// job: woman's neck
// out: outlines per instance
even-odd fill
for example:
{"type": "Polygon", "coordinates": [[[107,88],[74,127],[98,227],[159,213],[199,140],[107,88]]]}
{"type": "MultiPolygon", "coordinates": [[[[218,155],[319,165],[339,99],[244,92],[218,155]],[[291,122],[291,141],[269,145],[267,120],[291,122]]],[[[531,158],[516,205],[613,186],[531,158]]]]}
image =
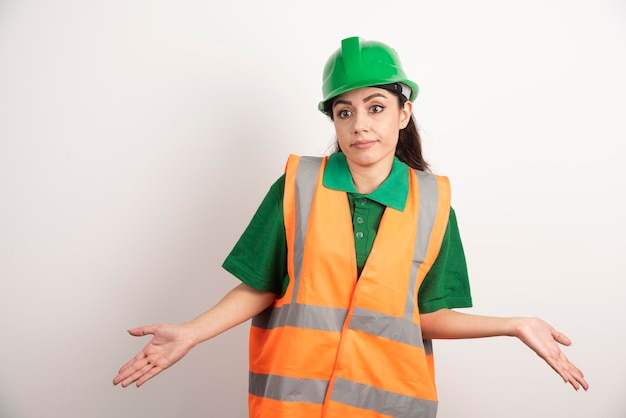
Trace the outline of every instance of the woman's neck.
{"type": "Polygon", "coordinates": [[[348,162],[353,182],[357,191],[362,194],[367,194],[372,192],[375,190],[386,180],[390,173],[393,161],[391,159],[389,163],[372,165],[373,166],[363,166],[353,165],[348,162]]]}

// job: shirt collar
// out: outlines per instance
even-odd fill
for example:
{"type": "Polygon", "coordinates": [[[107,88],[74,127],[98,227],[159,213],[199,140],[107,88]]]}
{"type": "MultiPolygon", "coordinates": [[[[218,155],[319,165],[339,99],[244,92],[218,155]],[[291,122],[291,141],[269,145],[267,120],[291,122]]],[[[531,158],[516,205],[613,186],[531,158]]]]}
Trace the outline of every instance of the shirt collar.
{"type": "MultiPolygon", "coordinates": [[[[409,188],[408,177],[408,166],[404,163],[394,157],[392,167],[389,175],[381,185],[374,191],[363,196],[396,210],[403,211],[406,203],[409,188]]],[[[354,185],[345,154],[338,152],[330,155],[327,162],[323,178],[323,185],[330,189],[350,193],[359,194],[354,185]]]]}

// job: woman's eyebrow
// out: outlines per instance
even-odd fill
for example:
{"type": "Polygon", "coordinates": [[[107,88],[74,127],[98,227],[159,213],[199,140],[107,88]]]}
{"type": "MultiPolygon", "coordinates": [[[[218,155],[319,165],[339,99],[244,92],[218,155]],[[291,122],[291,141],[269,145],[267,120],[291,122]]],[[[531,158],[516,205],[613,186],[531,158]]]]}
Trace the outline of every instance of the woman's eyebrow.
{"type": "Polygon", "coordinates": [[[338,99],[334,101],[333,106],[334,107],[335,107],[339,104],[351,105],[352,103],[353,102],[343,99],[338,99]]]}
{"type": "Polygon", "coordinates": [[[364,104],[365,103],[371,100],[376,97],[388,98],[384,94],[377,92],[363,99],[364,104]]]}
{"type": "MultiPolygon", "coordinates": [[[[363,101],[365,103],[377,97],[388,98],[384,94],[376,92],[364,98],[363,101]]],[[[342,104],[351,105],[352,103],[353,102],[343,99],[338,99],[333,103],[333,107],[337,106],[338,104],[342,104]]]]}

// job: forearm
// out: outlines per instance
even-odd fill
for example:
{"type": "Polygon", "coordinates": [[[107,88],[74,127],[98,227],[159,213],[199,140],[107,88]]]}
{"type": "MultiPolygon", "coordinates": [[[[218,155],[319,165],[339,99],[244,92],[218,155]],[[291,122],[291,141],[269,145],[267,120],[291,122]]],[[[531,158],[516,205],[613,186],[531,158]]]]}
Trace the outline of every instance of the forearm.
{"type": "Polygon", "coordinates": [[[431,339],[456,339],[475,338],[499,336],[517,336],[520,318],[512,317],[508,318],[476,315],[468,314],[448,309],[441,309],[435,312],[420,315],[422,331],[424,338],[431,339]]]}
{"type": "Polygon", "coordinates": [[[193,319],[182,324],[188,332],[190,337],[195,345],[214,337],[237,325],[243,323],[264,310],[272,304],[276,296],[273,292],[265,292],[254,289],[243,283],[241,283],[230,291],[215,305],[210,309],[201,315],[193,319]]]}

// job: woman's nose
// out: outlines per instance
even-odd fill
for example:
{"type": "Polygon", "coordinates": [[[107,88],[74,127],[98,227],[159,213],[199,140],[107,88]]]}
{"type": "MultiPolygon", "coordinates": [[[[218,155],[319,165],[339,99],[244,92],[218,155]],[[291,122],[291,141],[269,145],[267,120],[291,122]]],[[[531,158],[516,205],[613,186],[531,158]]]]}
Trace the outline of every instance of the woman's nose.
{"type": "Polygon", "coordinates": [[[354,114],[353,121],[353,131],[355,134],[363,131],[367,131],[367,130],[369,126],[369,119],[367,114],[362,112],[357,112],[354,114]]]}

